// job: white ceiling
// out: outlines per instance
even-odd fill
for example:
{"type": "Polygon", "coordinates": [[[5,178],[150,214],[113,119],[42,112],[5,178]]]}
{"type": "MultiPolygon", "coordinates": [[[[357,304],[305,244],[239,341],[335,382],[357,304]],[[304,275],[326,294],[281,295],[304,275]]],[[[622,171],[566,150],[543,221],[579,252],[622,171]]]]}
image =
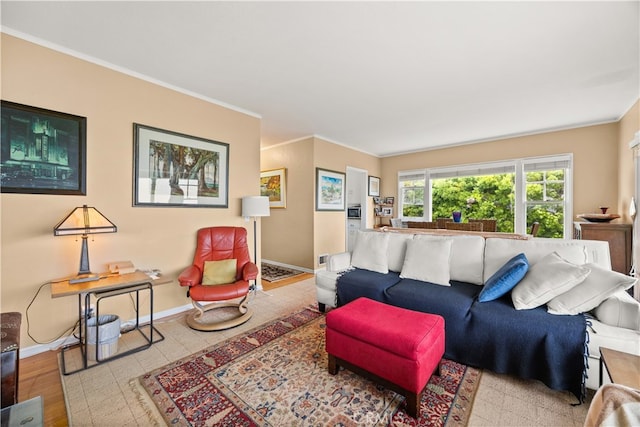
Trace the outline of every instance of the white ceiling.
{"type": "Polygon", "coordinates": [[[640,2],[264,2],[15,2],[3,0],[0,7],[3,31],[262,117],[262,146],[267,146],[314,135],[379,156],[617,120],[637,101],[640,91],[640,2]]]}

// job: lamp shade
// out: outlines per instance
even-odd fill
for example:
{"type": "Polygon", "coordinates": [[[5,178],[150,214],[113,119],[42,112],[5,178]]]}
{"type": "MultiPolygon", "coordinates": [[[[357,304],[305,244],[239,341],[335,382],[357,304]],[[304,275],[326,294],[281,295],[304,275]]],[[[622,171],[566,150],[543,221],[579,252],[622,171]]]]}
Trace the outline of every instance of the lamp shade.
{"type": "Polygon", "coordinates": [[[270,216],[269,198],[266,196],[246,196],[242,198],[242,217],[257,217],[270,216]]]}
{"type": "Polygon", "coordinates": [[[54,236],[104,233],[110,233],[117,232],[117,227],[94,207],[88,207],[84,205],[81,207],[76,207],[71,213],[53,228],[54,236]]]}

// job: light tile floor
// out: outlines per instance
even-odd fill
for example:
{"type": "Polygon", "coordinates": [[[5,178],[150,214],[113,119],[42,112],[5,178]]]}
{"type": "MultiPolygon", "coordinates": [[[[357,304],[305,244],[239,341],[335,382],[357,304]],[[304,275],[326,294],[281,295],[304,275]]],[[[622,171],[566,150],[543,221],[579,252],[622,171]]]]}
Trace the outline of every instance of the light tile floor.
{"type": "MultiPolygon", "coordinates": [[[[146,393],[139,393],[131,380],[147,372],[277,318],[309,305],[315,303],[315,282],[312,278],[291,285],[271,290],[267,293],[258,292],[251,304],[254,311],[254,317],[245,324],[229,330],[218,332],[201,332],[190,329],[185,323],[183,314],[154,321],[155,326],[165,335],[165,340],[145,350],[63,378],[64,387],[70,424],[74,426],[147,426],[162,423],[148,403],[142,403],[146,393]]],[[[570,404],[576,401],[570,394],[551,390],[539,382],[522,380],[485,371],[482,376],[471,414],[469,426],[583,426],[589,403],[574,407],[570,404]]],[[[120,351],[127,348],[136,337],[125,334],[118,344],[120,351]]],[[[79,355],[71,353],[68,359],[69,367],[79,362],[79,355]]]]}

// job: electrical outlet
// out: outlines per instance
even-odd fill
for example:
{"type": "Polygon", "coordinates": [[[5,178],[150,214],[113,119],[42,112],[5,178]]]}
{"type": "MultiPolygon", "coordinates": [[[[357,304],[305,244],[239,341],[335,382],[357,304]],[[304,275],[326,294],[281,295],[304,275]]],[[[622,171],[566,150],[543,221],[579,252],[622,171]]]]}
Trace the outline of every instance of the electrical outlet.
{"type": "Polygon", "coordinates": [[[328,256],[328,254],[323,254],[318,257],[318,264],[321,265],[326,264],[328,256]]]}
{"type": "MultiPolygon", "coordinates": [[[[87,318],[91,318],[95,316],[95,308],[94,304],[90,304],[88,313],[87,318]]],[[[85,311],[85,306],[81,306],[82,313],[86,312],[85,311]]]]}

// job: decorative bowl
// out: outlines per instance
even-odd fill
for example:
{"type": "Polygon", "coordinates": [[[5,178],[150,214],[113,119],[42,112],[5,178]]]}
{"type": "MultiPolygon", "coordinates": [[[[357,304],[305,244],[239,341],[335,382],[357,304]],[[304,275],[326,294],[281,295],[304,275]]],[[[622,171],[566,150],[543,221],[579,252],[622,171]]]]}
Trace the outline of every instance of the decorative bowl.
{"type": "Polygon", "coordinates": [[[616,214],[605,214],[589,213],[587,214],[580,214],[576,217],[581,218],[587,221],[592,222],[609,222],[615,219],[620,218],[620,215],[616,214]]]}

